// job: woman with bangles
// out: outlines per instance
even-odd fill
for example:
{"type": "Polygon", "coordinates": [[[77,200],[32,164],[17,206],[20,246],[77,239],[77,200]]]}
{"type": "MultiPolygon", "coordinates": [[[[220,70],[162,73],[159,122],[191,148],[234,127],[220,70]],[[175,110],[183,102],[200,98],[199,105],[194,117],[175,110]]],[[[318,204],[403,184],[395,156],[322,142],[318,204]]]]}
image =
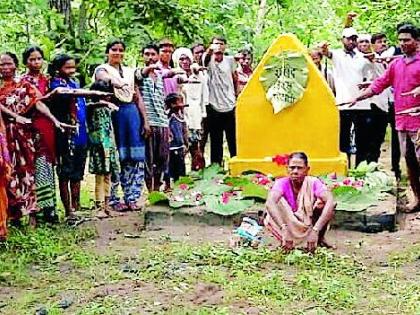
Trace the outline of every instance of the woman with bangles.
{"type": "MultiPolygon", "coordinates": [[[[32,125],[37,132],[35,140],[35,146],[36,150],[35,157],[35,181],[37,202],[38,206],[43,213],[45,221],[51,223],[58,223],[58,216],[56,212],[56,199],[54,167],[56,157],[55,152],[56,143],[55,140],[55,127],[52,121],[37,111],[32,119],[32,125]]],[[[41,48],[33,46],[25,50],[22,56],[22,59],[28,70],[27,73],[22,76],[22,80],[30,83],[36,87],[43,97],[47,94],[49,87],[49,77],[42,72],[44,60],[44,54],[41,48]]]]}
{"type": "Polygon", "coordinates": [[[2,78],[2,82],[0,86],[0,109],[3,114],[6,131],[6,135],[11,164],[11,177],[7,187],[8,205],[8,216],[15,225],[20,225],[20,220],[23,215],[29,215],[29,223],[31,227],[36,227],[36,214],[39,210],[36,199],[35,178],[35,159],[37,130],[32,126],[32,118],[39,113],[49,118],[56,127],[62,129],[68,126],[59,122],[51,113],[48,108],[43,103],[39,101],[40,93],[36,87],[27,81],[16,78],[16,71],[18,64],[18,58],[12,53],[6,52],[0,54],[0,73],[2,78]]]}

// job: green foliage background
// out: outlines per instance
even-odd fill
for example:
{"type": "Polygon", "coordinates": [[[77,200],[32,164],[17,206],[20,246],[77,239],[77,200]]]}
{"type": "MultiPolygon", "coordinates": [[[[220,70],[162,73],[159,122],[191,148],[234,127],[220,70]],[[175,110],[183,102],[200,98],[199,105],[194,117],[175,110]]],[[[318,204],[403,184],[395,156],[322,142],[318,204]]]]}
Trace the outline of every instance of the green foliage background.
{"type": "Polygon", "coordinates": [[[104,58],[104,49],[106,42],[115,37],[124,39],[128,46],[127,63],[133,65],[139,62],[139,49],[143,44],[166,37],[173,39],[177,45],[190,45],[198,40],[207,43],[214,34],[225,35],[228,41],[232,52],[247,45],[253,47],[257,62],[275,37],[284,32],[294,32],[308,47],[319,41],[327,40],[336,46],[346,13],[355,10],[359,15],[354,26],[361,32],[370,32],[385,31],[391,39],[395,41],[395,26],[402,21],[418,21],[420,17],[419,4],[418,0],[273,0],[155,0],[151,1],[133,0],[124,1],[112,0],[71,0],[71,21],[66,24],[63,15],[50,7],[54,0],[16,0],[14,1],[0,1],[0,49],[14,51],[20,55],[24,48],[30,44],[37,44],[46,50],[46,59],[60,52],[67,52],[80,58],[81,73],[84,78],[88,78],[93,66],[102,62],[104,58]]]}

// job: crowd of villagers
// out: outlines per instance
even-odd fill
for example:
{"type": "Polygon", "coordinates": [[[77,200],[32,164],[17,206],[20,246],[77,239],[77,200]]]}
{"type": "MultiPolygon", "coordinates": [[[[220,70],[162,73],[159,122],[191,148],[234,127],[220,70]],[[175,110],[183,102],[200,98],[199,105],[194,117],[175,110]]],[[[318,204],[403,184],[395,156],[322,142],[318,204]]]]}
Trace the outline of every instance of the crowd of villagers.
{"type": "MultiPolygon", "coordinates": [[[[80,192],[87,162],[89,172],[95,176],[95,215],[99,218],[106,218],[121,212],[141,209],[144,204],[142,193],[144,183],[148,191],[170,190],[174,182],[186,173],[186,158],[190,159],[192,171],[200,170],[206,166],[204,150],[209,137],[210,163],[222,164],[224,136],[231,156],[236,156],[236,128],[235,109],[236,99],[252,75],[252,53],[246,49],[233,56],[226,54],[226,40],[216,35],[207,47],[200,43],[188,47],[177,47],[169,40],[165,39],[156,44],[148,44],[139,51],[145,65],[138,68],[124,66],[125,43],[115,39],[105,47],[106,62],[96,67],[92,74],[92,84],[87,88],[81,88],[75,77],[78,60],[64,53],[54,57],[45,71],[44,53],[40,47],[32,46],[23,52],[21,61],[27,70],[22,74],[18,73],[19,60],[11,51],[0,54],[0,240],[6,240],[8,224],[19,227],[24,215],[32,228],[41,220],[53,224],[58,222],[56,191],[56,177],[58,177],[58,189],[65,212],[65,220],[69,225],[80,223],[80,192]]],[[[289,176],[277,179],[268,196],[264,223],[287,251],[304,242],[310,251],[321,245],[329,246],[324,236],[334,212],[334,201],[332,195],[320,180],[309,175],[310,168],[307,155],[302,151],[290,154],[286,164],[289,176]]],[[[395,79],[409,81],[403,92],[410,92],[410,108],[415,108],[419,93],[413,90],[420,85],[420,56],[406,48],[418,43],[418,30],[407,32],[400,40],[403,52],[373,84],[359,99],[349,102],[350,106],[363,98],[371,97],[389,86],[396,86],[395,79]],[[399,62],[411,69],[412,80],[401,79],[401,74],[393,72],[399,62]]],[[[334,59],[339,52],[329,52],[325,44],[313,54],[315,65],[322,67],[318,59],[325,55],[334,59]]],[[[346,29],[343,33],[343,44],[354,35],[346,29]]],[[[334,76],[336,86],[332,88],[337,96],[342,88],[334,76]]],[[[415,132],[411,132],[406,141],[414,140],[415,132]]]]}
{"type": "Polygon", "coordinates": [[[37,46],[30,46],[23,52],[21,61],[27,70],[20,72],[18,56],[10,52],[1,52],[0,58],[0,241],[6,241],[9,225],[21,227],[24,218],[33,229],[41,221],[51,224],[59,223],[56,194],[57,186],[64,209],[65,222],[73,226],[84,219],[79,215],[81,186],[85,175],[85,167],[95,178],[95,216],[105,218],[125,211],[140,210],[144,204],[142,194],[144,183],[149,191],[170,190],[176,180],[186,173],[185,158],[190,158],[191,169],[196,171],[205,167],[204,148],[210,136],[212,152],[211,162],[221,164],[223,159],[223,133],[227,134],[231,154],[235,156],[235,125],[234,108],[237,96],[251,75],[252,53],[247,49],[242,50],[233,58],[224,54],[226,39],[216,36],[207,50],[200,42],[190,48],[182,47],[176,49],[170,40],[165,39],[156,44],[147,44],[140,52],[145,64],[140,69],[124,66],[125,42],[115,39],[105,47],[106,62],[96,67],[92,74],[92,84],[82,89],[76,78],[78,61],[72,56],[60,53],[48,63],[41,48],[37,46]]]}

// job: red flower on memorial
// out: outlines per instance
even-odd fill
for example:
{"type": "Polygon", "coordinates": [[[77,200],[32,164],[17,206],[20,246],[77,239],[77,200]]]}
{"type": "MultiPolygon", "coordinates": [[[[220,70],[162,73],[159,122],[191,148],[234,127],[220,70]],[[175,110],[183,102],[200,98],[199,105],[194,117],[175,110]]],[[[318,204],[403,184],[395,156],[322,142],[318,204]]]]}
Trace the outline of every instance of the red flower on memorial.
{"type": "Polygon", "coordinates": [[[352,184],[353,187],[356,188],[362,188],[364,185],[364,181],[362,180],[355,180],[352,184]]]}
{"type": "Polygon", "coordinates": [[[352,184],[352,180],[349,178],[345,178],[342,182],[343,185],[347,186],[351,186],[352,184]]]}
{"type": "Polygon", "coordinates": [[[266,176],[262,174],[255,174],[254,179],[253,177],[253,182],[259,185],[265,186],[266,185],[271,183],[271,180],[266,176]]]}
{"type": "Polygon", "coordinates": [[[290,156],[287,154],[279,154],[272,157],[272,162],[275,162],[278,166],[282,166],[287,165],[288,161],[290,156]]]}
{"type": "Polygon", "coordinates": [[[189,188],[190,187],[186,184],[180,184],[179,187],[181,190],[188,190],[189,188]]]}

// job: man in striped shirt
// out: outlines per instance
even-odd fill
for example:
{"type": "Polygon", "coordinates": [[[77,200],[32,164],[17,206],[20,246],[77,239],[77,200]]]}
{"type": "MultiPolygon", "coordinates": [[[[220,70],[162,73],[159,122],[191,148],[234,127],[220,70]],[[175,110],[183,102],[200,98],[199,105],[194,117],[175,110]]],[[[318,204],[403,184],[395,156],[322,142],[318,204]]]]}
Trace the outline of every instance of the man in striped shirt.
{"type": "Polygon", "coordinates": [[[142,49],[142,51],[145,67],[136,71],[136,76],[142,97],[145,104],[146,112],[151,129],[151,133],[147,140],[146,147],[146,166],[145,179],[147,187],[149,191],[159,191],[162,181],[162,174],[167,169],[169,161],[169,125],[168,118],[165,112],[164,97],[164,89],[163,78],[159,71],[159,67],[157,63],[159,58],[159,48],[153,44],[149,44],[142,49]]]}

